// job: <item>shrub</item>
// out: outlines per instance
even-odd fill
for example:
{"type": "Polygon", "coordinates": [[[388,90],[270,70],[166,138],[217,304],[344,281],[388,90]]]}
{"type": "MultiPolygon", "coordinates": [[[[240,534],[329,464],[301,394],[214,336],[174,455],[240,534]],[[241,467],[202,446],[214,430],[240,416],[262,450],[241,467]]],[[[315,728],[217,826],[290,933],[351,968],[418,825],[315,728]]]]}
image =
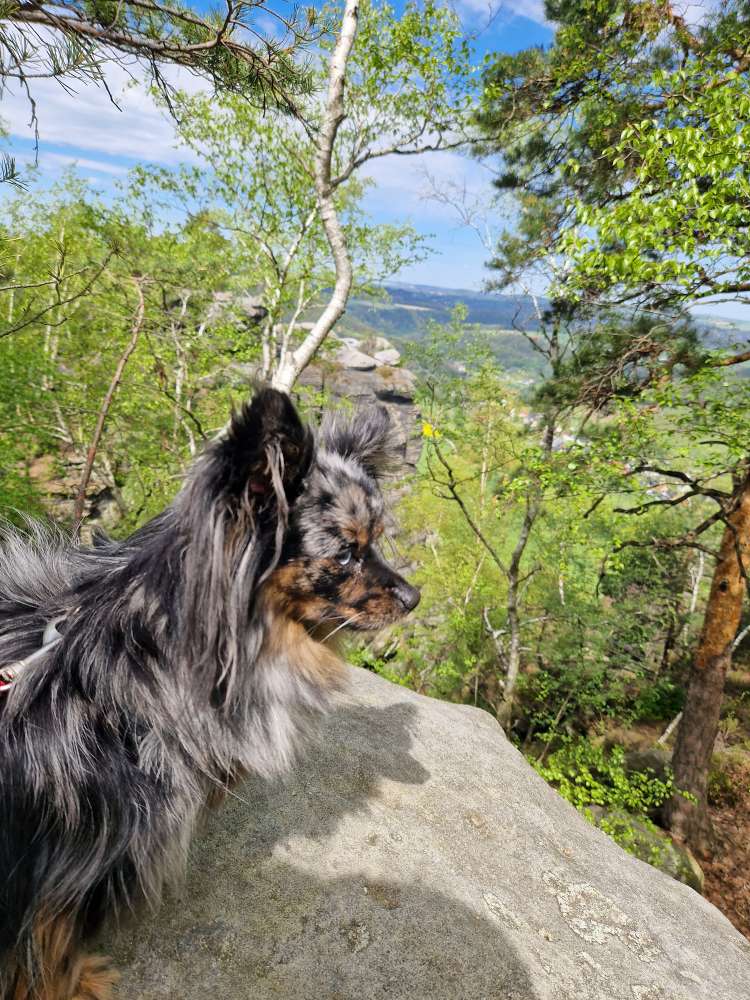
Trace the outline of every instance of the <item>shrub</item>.
{"type": "Polygon", "coordinates": [[[671,777],[664,781],[656,777],[652,771],[630,771],[626,770],[624,749],[616,746],[608,750],[583,738],[567,741],[544,761],[531,761],[537,772],[556,788],[560,794],[580,810],[592,805],[623,809],[640,817],[660,806],[672,795],[673,787],[671,777]]]}

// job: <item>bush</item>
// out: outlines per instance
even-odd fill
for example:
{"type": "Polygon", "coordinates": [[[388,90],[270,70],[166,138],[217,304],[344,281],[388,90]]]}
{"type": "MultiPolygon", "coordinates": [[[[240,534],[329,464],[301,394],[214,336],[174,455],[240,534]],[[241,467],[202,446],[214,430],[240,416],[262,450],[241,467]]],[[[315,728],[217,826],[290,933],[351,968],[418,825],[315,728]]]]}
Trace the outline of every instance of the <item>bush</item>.
{"type": "Polygon", "coordinates": [[[608,751],[584,738],[568,741],[544,761],[531,761],[537,772],[556,788],[561,795],[581,811],[591,805],[623,809],[640,817],[663,804],[673,793],[672,779],[662,780],[656,777],[653,771],[640,772],[626,770],[624,748],[616,746],[608,751]]]}
{"type": "Polygon", "coordinates": [[[662,867],[671,844],[667,838],[663,844],[660,839],[663,835],[647,814],[660,806],[672,795],[673,787],[671,776],[664,780],[657,778],[653,771],[630,771],[626,769],[624,748],[618,746],[607,750],[583,738],[566,743],[550,755],[545,762],[531,760],[538,773],[557,789],[559,793],[585,815],[588,820],[608,834],[623,849],[657,867],[662,867]]]}

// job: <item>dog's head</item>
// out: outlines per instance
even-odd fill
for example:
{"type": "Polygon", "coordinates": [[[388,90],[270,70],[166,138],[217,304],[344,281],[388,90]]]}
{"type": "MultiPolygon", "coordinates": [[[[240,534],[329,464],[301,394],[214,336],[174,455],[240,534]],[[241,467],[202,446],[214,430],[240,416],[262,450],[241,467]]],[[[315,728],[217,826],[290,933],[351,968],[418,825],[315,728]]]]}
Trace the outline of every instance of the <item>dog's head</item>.
{"type": "Polygon", "coordinates": [[[265,599],[277,612],[308,627],[316,637],[324,638],[341,627],[371,631],[396,621],[417,606],[420,592],[389,567],[377,545],[383,532],[384,507],[378,479],[388,465],[393,431],[385,408],[364,409],[347,419],[337,416],[325,420],[316,441],[300,421],[287,395],[264,389],[234,419],[221,449],[225,488],[235,493],[235,502],[256,511],[256,520],[265,510],[281,506],[284,534],[274,567],[263,583],[265,599]]]}
{"type": "MultiPolygon", "coordinates": [[[[243,575],[252,565],[254,574],[260,574],[265,602],[273,611],[308,627],[320,639],[343,627],[371,631],[396,621],[417,606],[420,594],[386,563],[377,545],[383,530],[384,505],[378,481],[390,461],[393,433],[387,411],[382,406],[361,410],[348,419],[338,416],[325,419],[316,440],[310,430],[303,425],[288,395],[264,388],[233,417],[225,435],[205,453],[187,503],[193,521],[213,520],[216,509],[223,511],[222,536],[233,552],[233,573],[243,575]],[[265,536],[264,544],[247,548],[250,537],[265,536]],[[207,497],[208,506],[199,510],[200,498],[207,497]]],[[[217,534],[209,524],[208,537],[215,540],[217,534]]]]}

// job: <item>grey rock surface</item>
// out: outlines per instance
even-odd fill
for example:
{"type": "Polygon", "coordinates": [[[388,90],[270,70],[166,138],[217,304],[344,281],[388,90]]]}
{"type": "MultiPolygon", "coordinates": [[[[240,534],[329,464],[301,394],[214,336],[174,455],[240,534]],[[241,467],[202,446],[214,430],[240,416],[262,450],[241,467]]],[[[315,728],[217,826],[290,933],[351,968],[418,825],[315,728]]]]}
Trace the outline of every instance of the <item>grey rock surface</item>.
{"type": "Polygon", "coordinates": [[[376,360],[372,357],[353,347],[346,345],[336,353],[336,362],[343,367],[357,370],[366,371],[374,369],[377,365],[376,360]]]}
{"type": "Polygon", "coordinates": [[[401,359],[401,355],[399,351],[394,348],[388,348],[374,353],[373,356],[376,361],[381,365],[395,366],[399,364],[401,359]]]}
{"type": "Polygon", "coordinates": [[[407,470],[415,466],[421,450],[421,431],[418,411],[414,399],[417,378],[409,369],[383,366],[367,371],[345,368],[336,363],[332,364],[317,360],[300,375],[299,385],[328,392],[333,400],[345,399],[354,406],[382,405],[389,411],[393,425],[393,445],[402,452],[407,470]]]}
{"type": "Polygon", "coordinates": [[[367,337],[364,342],[364,348],[371,353],[385,351],[383,350],[393,349],[392,343],[386,338],[382,336],[377,335],[367,337]]]}
{"type": "Polygon", "coordinates": [[[424,698],[366,672],[351,669],[351,694],[323,724],[319,738],[284,784],[247,783],[209,822],[193,848],[185,887],[156,915],[107,942],[124,973],[118,996],[132,1000],[412,1000],[748,1000],[750,996],[750,944],[701,896],[625,853],[552,791],[531,769],[486,712],[424,698]]]}

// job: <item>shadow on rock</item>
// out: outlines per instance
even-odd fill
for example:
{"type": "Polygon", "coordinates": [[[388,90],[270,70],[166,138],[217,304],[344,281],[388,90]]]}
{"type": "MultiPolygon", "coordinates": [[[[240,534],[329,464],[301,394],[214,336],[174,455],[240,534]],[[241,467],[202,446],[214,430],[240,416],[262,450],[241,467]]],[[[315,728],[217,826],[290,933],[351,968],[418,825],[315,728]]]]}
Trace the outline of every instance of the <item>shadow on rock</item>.
{"type": "MultiPolygon", "coordinates": [[[[222,844],[221,853],[241,852],[246,859],[270,853],[278,842],[295,835],[316,840],[332,836],[344,817],[365,812],[378,801],[384,781],[407,785],[421,785],[429,779],[430,773],[411,755],[412,731],[416,710],[410,703],[398,703],[380,708],[344,704],[323,722],[316,737],[309,742],[293,772],[281,781],[272,782],[250,778],[237,789],[237,798],[229,798],[223,808],[209,817],[203,841],[208,838],[216,850],[217,841],[222,844]]],[[[195,850],[202,855],[203,849],[199,841],[195,850]]]]}
{"type": "Polygon", "coordinates": [[[384,881],[368,884],[367,878],[320,878],[278,862],[265,866],[260,879],[247,869],[204,871],[199,885],[191,884],[183,899],[170,901],[159,918],[142,926],[137,936],[120,939],[115,958],[125,968],[118,996],[130,1000],[185,1000],[189,997],[209,996],[214,1000],[443,1000],[539,1000],[522,960],[498,924],[479,916],[458,901],[416,885],[384,881]]]}
{"type": "Polygon", "coordinates": [[[383,788],[424,784],[430,773],[411,755],[414,706],[404,702],[381,707],[343,706],[322,727],[317,740],[288,779],[275,784],[250,780],[238,790],[244,801],[231,800],[211,817],[193,849],[188,877],[179,895],[167,901],[158,915],[122,932],[111,950],[124,975],[118,996],[131,1000],[182,1000],[207,995],[214,1000],[377,1000],[457,1000],[492,1000],[536,1000],[527,972],[498,924],[455,899],[410,881],[393,879],[404,844],[367,831],[369,814],[377,812],[378,830],[390,807],[381,800],[383,788]],[[384,856],[389,878],[368,876],[367,871],[382,870],[384,856]]]}

